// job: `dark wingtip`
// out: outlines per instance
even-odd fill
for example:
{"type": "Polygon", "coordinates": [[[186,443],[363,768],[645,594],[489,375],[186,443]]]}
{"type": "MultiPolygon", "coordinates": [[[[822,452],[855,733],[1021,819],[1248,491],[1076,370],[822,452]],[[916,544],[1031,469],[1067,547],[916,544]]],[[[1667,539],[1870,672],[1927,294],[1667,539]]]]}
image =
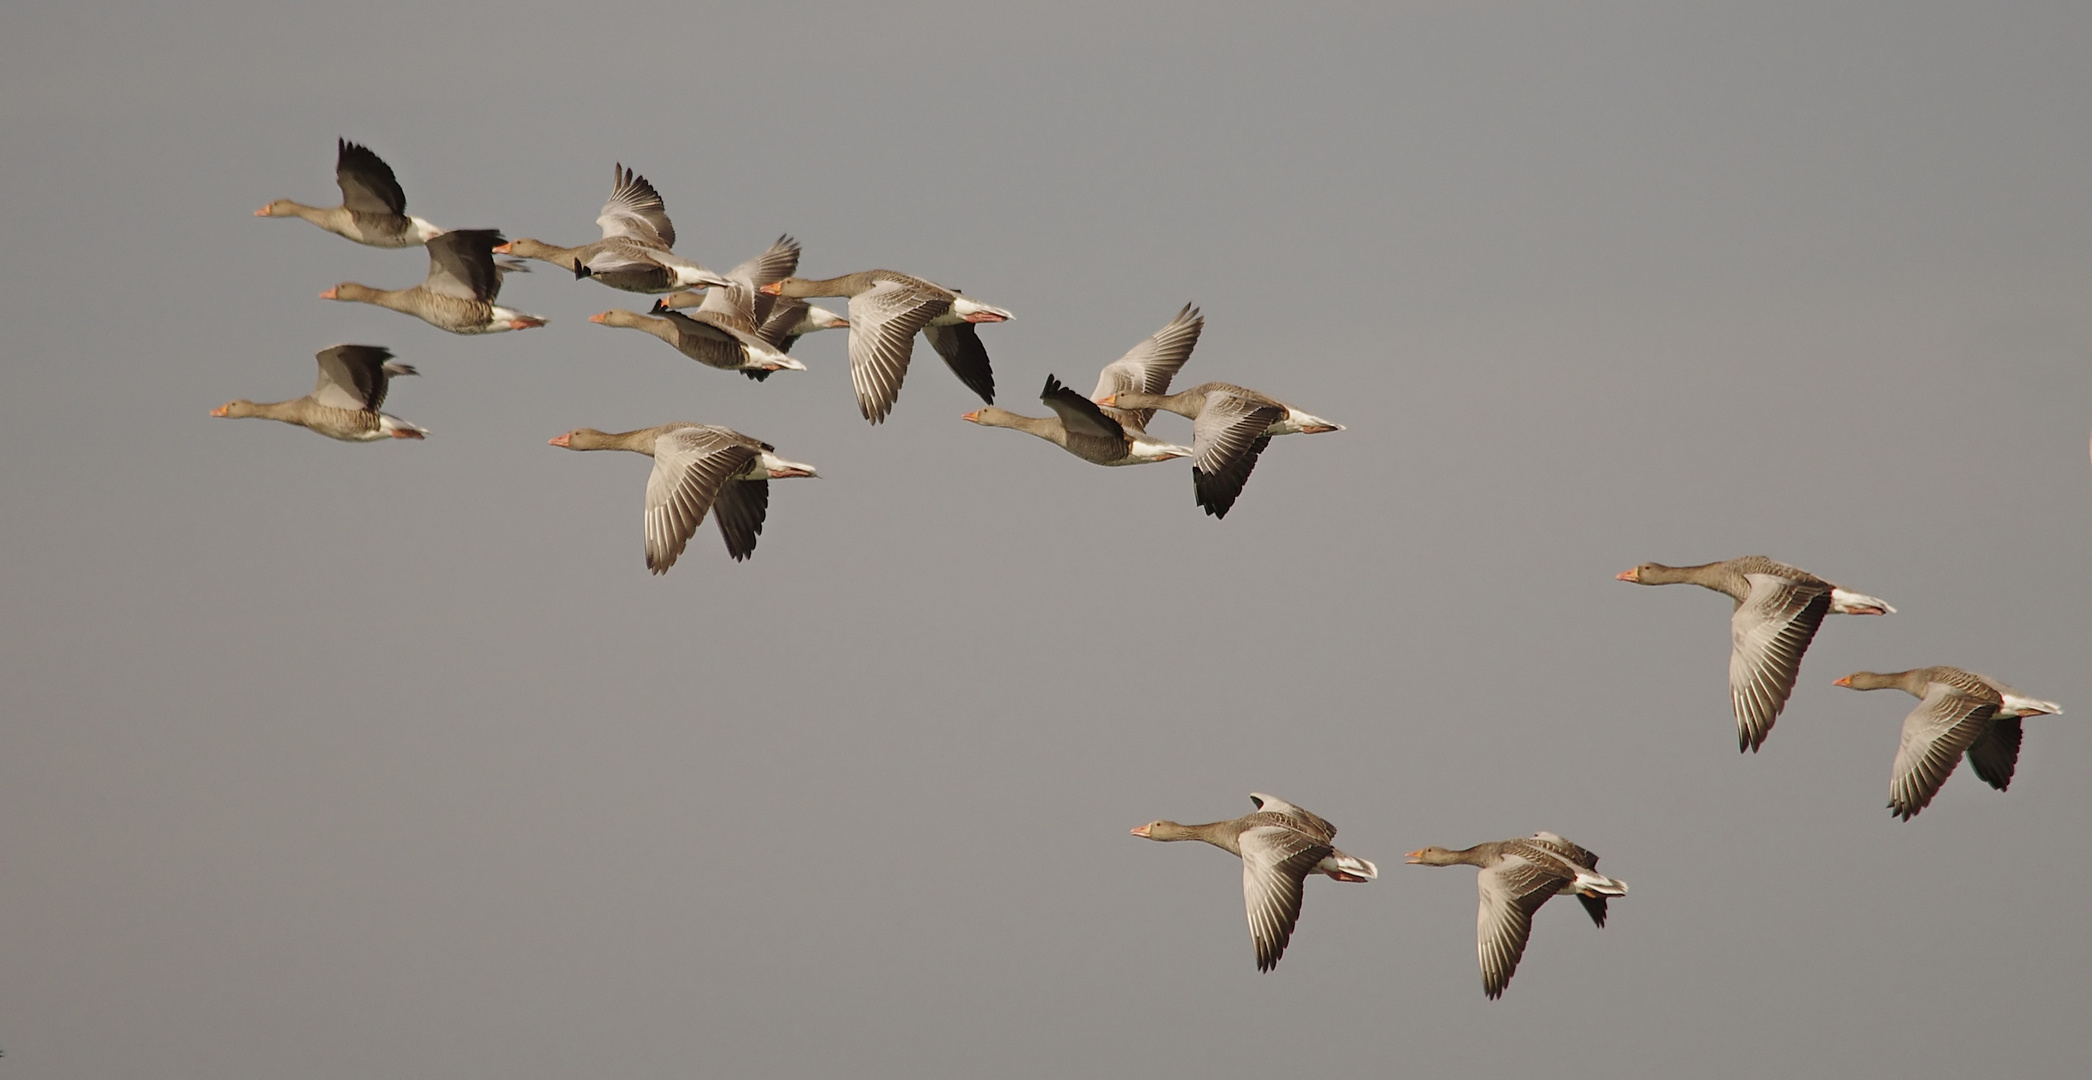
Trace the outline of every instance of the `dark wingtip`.
{"type": "Polygon", "coordinates": [[[574,266],[574,274],[576,280],[592,276],[592,270],[583,263],[577,260],[574,266]]]}

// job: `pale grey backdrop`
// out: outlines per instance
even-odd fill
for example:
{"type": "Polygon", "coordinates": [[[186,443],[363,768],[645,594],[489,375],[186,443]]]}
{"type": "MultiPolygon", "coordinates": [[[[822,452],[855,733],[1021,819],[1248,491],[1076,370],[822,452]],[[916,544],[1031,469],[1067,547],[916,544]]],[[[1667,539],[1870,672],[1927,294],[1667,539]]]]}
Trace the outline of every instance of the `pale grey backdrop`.
{"type": "Polygon", "coordinates": [[[5,334],[0,600],[0,1080],[1311,1075],[2060,1076],[2092,1066],[2087,621],[2092,494],[2090,13],[2081,4],[1897,4],[1056,7],[1021,17],[973,3],[864,10],[793,5],[57,5],[0,16],[0,308],[5,334]],[[396,167],[418,214],[566,243],[588,238],[616,159],[657,182],[692,254],[725,267],[790,230],[816,276],[886,265],[958,285],[1018,315],[984,331],[1008,405],[1026,410],[1048,371],[1078,384],[1193,299],[1210,318],[1187,378],[1245,381],[1352,427],[1275,444],[1227,522],[1199,514],[1184,467],[1098,470],[1024,435],[962,424],[975,401],[926,354],[885,427],[857,419],[839,334],[802,343],[811,371],[752,385],[585,316],[645,301],[541,268],[504,295],[549,328],[474,340],[315,293],[342,280],[409,285],[425,261],[249,214],[272,197],[329,203],[335,137],[364,140],[396,167]],[[771,440],[827,477],[780,484],[756,559],[733,565],[709,525],[667,579],[643,571],[639,513],[646,461],[548,449],[551,434],[677,419],[725,423],[771,440]],[[1896,617],[1832,620],[1765,752],[1738,757],[1725,691],[1728,604],[1705,591],[1633,589],[1611,576],[1637,560],[1698,561],[1764,552],[1898,604],[1896,617]],[[2000,796],[1962,771],[1913,823],[1882,809],[1904,696],[1831,689],[1846,671],[1932,663],[1984,669],[2073,711],[2031,723],[2016,788],[2000,796]],[[1319,810],[1384,874],[1366,887],[1311,881],[1300,931],[1276,973],[1256,974],[1229,858],[1125,835],[1145,820],[1233,817],[1255,789],[1319,810]],[[1505,837],[1558,829],[1635,886],[1600,932],[1570,903],[1549,906],[1507,1000],[1485,1002],[1474,965],[1472,872],[1403,867],[1407,849],[1505,837]],[[434,430],[428,442],[357,446],[205,412],[227,399],[304,393],[318,347],[382,343],[422,369],[390,407],[434,430]]]}

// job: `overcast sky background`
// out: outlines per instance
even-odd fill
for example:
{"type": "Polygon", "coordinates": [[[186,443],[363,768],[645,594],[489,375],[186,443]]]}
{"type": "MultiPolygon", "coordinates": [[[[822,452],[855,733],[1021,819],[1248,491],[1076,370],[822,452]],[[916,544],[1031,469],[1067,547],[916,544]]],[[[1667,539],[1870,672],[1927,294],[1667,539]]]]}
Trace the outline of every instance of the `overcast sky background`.
{"type": "Polygon", "coordinates": [[[0,381],[0,707],[0,1080],[922,1076],[2059,1076],[2090,1068],[2092,665],[2087,665],[2092,403],[2092,11],[2081,4],[1456,4],[1182,7],[1071,3],[1020,16],[975,3],[894,8],[388,4],[35,5],[0,15],[0,381]],[[723,269],[791,231],[811,277],[885,266],[954,284],[1017,315],[984,331],[1006,407],[1029,412],[1049,371],[1078,386],[1192,300],[1209,320],[1183,381],[1241,381],[1351,427],[1274,444],[1226,522],[1199,513],[1182,463],[1105,471],[1022,434],[963,424],[975,401],[924,347],[888,424],[857,417],[841,333],[801,342],[810,371],[753,384],[586,316],[647,301],[541,267],[502,295],[550,327],[473,339],[316,293],[341,281],[409,286],[427,262],[250,213],[274,197],[332,205],[335,137],[364,141],[395,167],[417,215],[573,245],[589,240],[616,160],[658,185],[690,255],[723,269]],[[640,511],[648,461],[546,447],[573,426],[621,430],[679,418],[734,426],[825,476],[779,484],[755,559],[732,564],[708,522],[667,578],[644,571],[640,511]],[[1705,561],[1764,553],[1898,605],[1895,617],[1829,621],[1764,752],[1738,756],[1725,686],[1729,603],[1712,593],[1615,583],[1632,563],[1705,561]],[[1982,669],[2071,711],[2031,722],[2014,790],[1999,795],[1962,768],[1914,822],[1883,809],[1905,695],[1834,690],[1836,676],[1937,663],[1982,669]],[[1235,817],[1257,789],[1323,813],[1383,876],[1363,887],[1312,880],[1298,934],[1274,974],[1255,972],[1234,861],[1209,848],[1134,840],[1133,824],[1235,817]],[[1505,1000],[1483,999],[1474,954],[1474,872],[1402,866],[1403,852],[1546,830],[1583,842],[1634,888],[1600,932],[1568,901],[1549,905],[1505,1000]],[[381,343],[425,375],[396,383],[388,409],[433,430],[427,442],[354,446],[208,409],[307,392],[316,349],[381,343]]]}

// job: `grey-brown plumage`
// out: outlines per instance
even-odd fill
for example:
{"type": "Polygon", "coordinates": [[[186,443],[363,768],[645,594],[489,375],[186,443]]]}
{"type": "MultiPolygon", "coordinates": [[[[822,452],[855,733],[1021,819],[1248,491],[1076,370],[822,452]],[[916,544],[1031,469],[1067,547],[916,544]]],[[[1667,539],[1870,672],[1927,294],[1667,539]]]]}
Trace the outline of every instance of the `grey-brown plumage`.
{"type": "Polygon", "coordinates": [[[1909,820],[1930,803],[1965,753],[1978,777],[2000,791],[2009,788],[2022,742],[2022,716],[2061,713],[2056,703],[2025,697],[1999,681],[1954,667],[1934,666],[1892,673],[1857,672],[1837,680],[1835,684],[1859,690],[1898,688],[1920,699],[1920,704],[1906,716],[1892,773],[1889,809],[1903,820],[1909,820]]]}
{"type": "Polygon", "coordinates": [[[992,366],[973,329],[973,323],[1007,321],[1008,313],[916,276],[885,270],[872,270],[818,280],[790,277],[762,286],[762,291],[787,298],[847,297],[852,378],[862,415],[873,424],[883,422],[896,401],[912,355],[914,335],[924,332],[958,378],[985,401],[993,403],[994,389],[992,366]]]}
{"type": "Polygon", "coordinates": [[[353,241],[383,248],[409,247],[425,242],[444,231],[428,222],[406,215],[406,196],[389,165],[364,146],[338,138],[336,179],[344,200],[341,205],[325,208],[306,206],[287,199],[278,199],[254,213],[261,217],[299,217],[353,241]]]}
{"type": "Polygon", "coordinates": [[[1168,394],[1157,391],[1126,390],[1099,397],[1104,404],[1127,408],[1167,411],[1193,419],[1193,472],[1195,501],[1210,515],[1221,519],[1232,508],[1270,437],[1295,433],[1313,434],[1340,431],[1344,426],[1307,414],[1263,393],[1232,384],[1209,382],[1168,394]]]}
{"type": "Polygon", "coordinates": [[[211,411],[213,416],[227,418],[264,418],[290,423],[342,441],[364,442],[388,438],[421,439],[427,434],[426,429],[381,412],[391,377],[419,374],[412,366],[390,362],[393,354],[382,346],[338,345],[317,352],[318,377],[312,394],[284,402],[258,403],[239,398],[211,411]]]}
{"type": "Polygon", "coordinates": [[[680,421],[622,433],[607,433],[584,427],[553,438],[549,444],[575,450],[626,450],[655,458],[646,493],[645,524],[646,565],[655,574],[664,574],[672,567],[707,514],[713,512],[730,555],[738,562],[751,556],[767,515],[769,480],[817,475],[812,466],[780,459],[769,444],[724,427],[680,421]]]}
{"type": "Polygon", "coordinates": [[[1530,936],[1533,914],[1554,895],[1577,895],[1594,924],[1602,928],[1606,923],[1608,898],[1627,894],[1627,883],[1596,873],[1597,855],[1553,833],[1541,831],[1528,838],[1491,842],[1456,851],[1434,846],[1408,853],[1408,864],[1437,866],[1468,865],[1479,868],[1478,882],[1477,953],[1486,997],[1500,998],[1517,968],[1530,936]]]}
{"type": "Polygon", "coordinates": [[[408,314],[452,333],[470,335],[544,326],[546,319],[522,314],[496,304],[501,288],[503,272],[492,256],[502,239],[496,230],[462,229],[440,234],[426,243],[430,263],[425,282],[403,290],[380,290],[348,281],[320,294],[323,299],[368,303],[408,314]]]}
{"type": "Polygon", "coordinates": [[[1806,571],[1755,555],[1695,566],[1674,567],[1648,562],[1617,575],[1617,579],[1645,585],[1691,583],[1729,596],[1736,602],[1732,617],[1732,651],[1729,680],[1740,750],[1755,751],[1762,745],[1793,691],[1801,660],[1827,613],[1884,614],[1895,611],[1886,602],[1842,589],[1806,571]]]}
{"type": "Polygon", "coordinates": [[[726,286],[728,279],[672,251],[677,235],[660,195],[645,177],[617,162],[613,170],[613,192],[598,216],[602,239],[579,247],[562,247],[523,237],[504,245],[499,253],[550,262],[573,271],[577,278],[591,277],[603,284],[626,291],[654,293],[698,286],[726,286]]]}
{"type": "Polygon", "coordinates": [[[1319,872],[1340,881],[1361,882],[1377,878],[1377,866],[1333,848],[1336,827],[1318,816],[1268,794],[1252,793],[1253,813],[1227,821],[1188,826],[1164,820],[1133,828],[1133,835],[1159,841],[1200,840],[1242,858],[1245,908],[1259,971],[1270,971],[1283,955],[1299,917],[1306,875],[1319,872]]]}
{"type": "Polygon", "coordinates": [[[1087,399],[1049,374],[1040,400],[1056,414],[1048,418],[1029,417],[995,408],[985,408],[965,415],[965,419],[986,426],[1019,429],[1052,442],[1085,461],[1111,466],[1147,463],[1191,455],[1191,449],[1156,440],[1144,430],[1153,410],[1122,409],[1099,404],[1096,399],[1139,388],[1166,389],[1170,379],[1188,358],[1202,330],[1204,321],[1197,310],[1187,303],[1171,321],[1116,360],[1101,369],[1096,391],[1087,399]]]}

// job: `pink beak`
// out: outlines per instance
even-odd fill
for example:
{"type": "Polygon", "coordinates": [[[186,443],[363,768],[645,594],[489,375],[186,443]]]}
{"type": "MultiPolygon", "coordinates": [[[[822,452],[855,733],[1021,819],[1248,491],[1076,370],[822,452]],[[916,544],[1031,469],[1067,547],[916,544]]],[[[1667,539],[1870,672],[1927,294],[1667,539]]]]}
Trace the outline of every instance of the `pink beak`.
{"type": "Polygon", "coordinates": [[[567,433],[552,438],[548,440],[548,445],[566,448],[570,448],[571,433],[567,433]]]}
{"type": "Polygon", "coordinates": [[[1145,838],[1149,837],[1149,825],[1143,825],[1130,830],[1131,835],[1145,838]]]}
{"type": "Polygon", "coordinates": [[[1836,679],[1832,685],[1849,688],[1851,685],[1851,676],[1848,676],[1836,679]]]}
{"type": "MultiPolygon", "coordinates": [[[[962,419],[970,422],[979,423],[980,410],[976,410],[963,415],[962,419]]],[[[1137,830],[1136,835],[1145,835],[1145,833],[1137,830]]],[[[1141,828],[1145,829],[1145,825],[1141,828]]]]}
{"type": "Polygon", "coordinates": [[[1631,568],[1616,575],[1616,580],[1639,583],[1638,568],[1631,568]]]}
{"type": "Polygon", "coordinates": [[[319,294],[319,298],[332,300],[337,299],[337,295],[338,287],[336,288],[331,288],[319,294]]]}

